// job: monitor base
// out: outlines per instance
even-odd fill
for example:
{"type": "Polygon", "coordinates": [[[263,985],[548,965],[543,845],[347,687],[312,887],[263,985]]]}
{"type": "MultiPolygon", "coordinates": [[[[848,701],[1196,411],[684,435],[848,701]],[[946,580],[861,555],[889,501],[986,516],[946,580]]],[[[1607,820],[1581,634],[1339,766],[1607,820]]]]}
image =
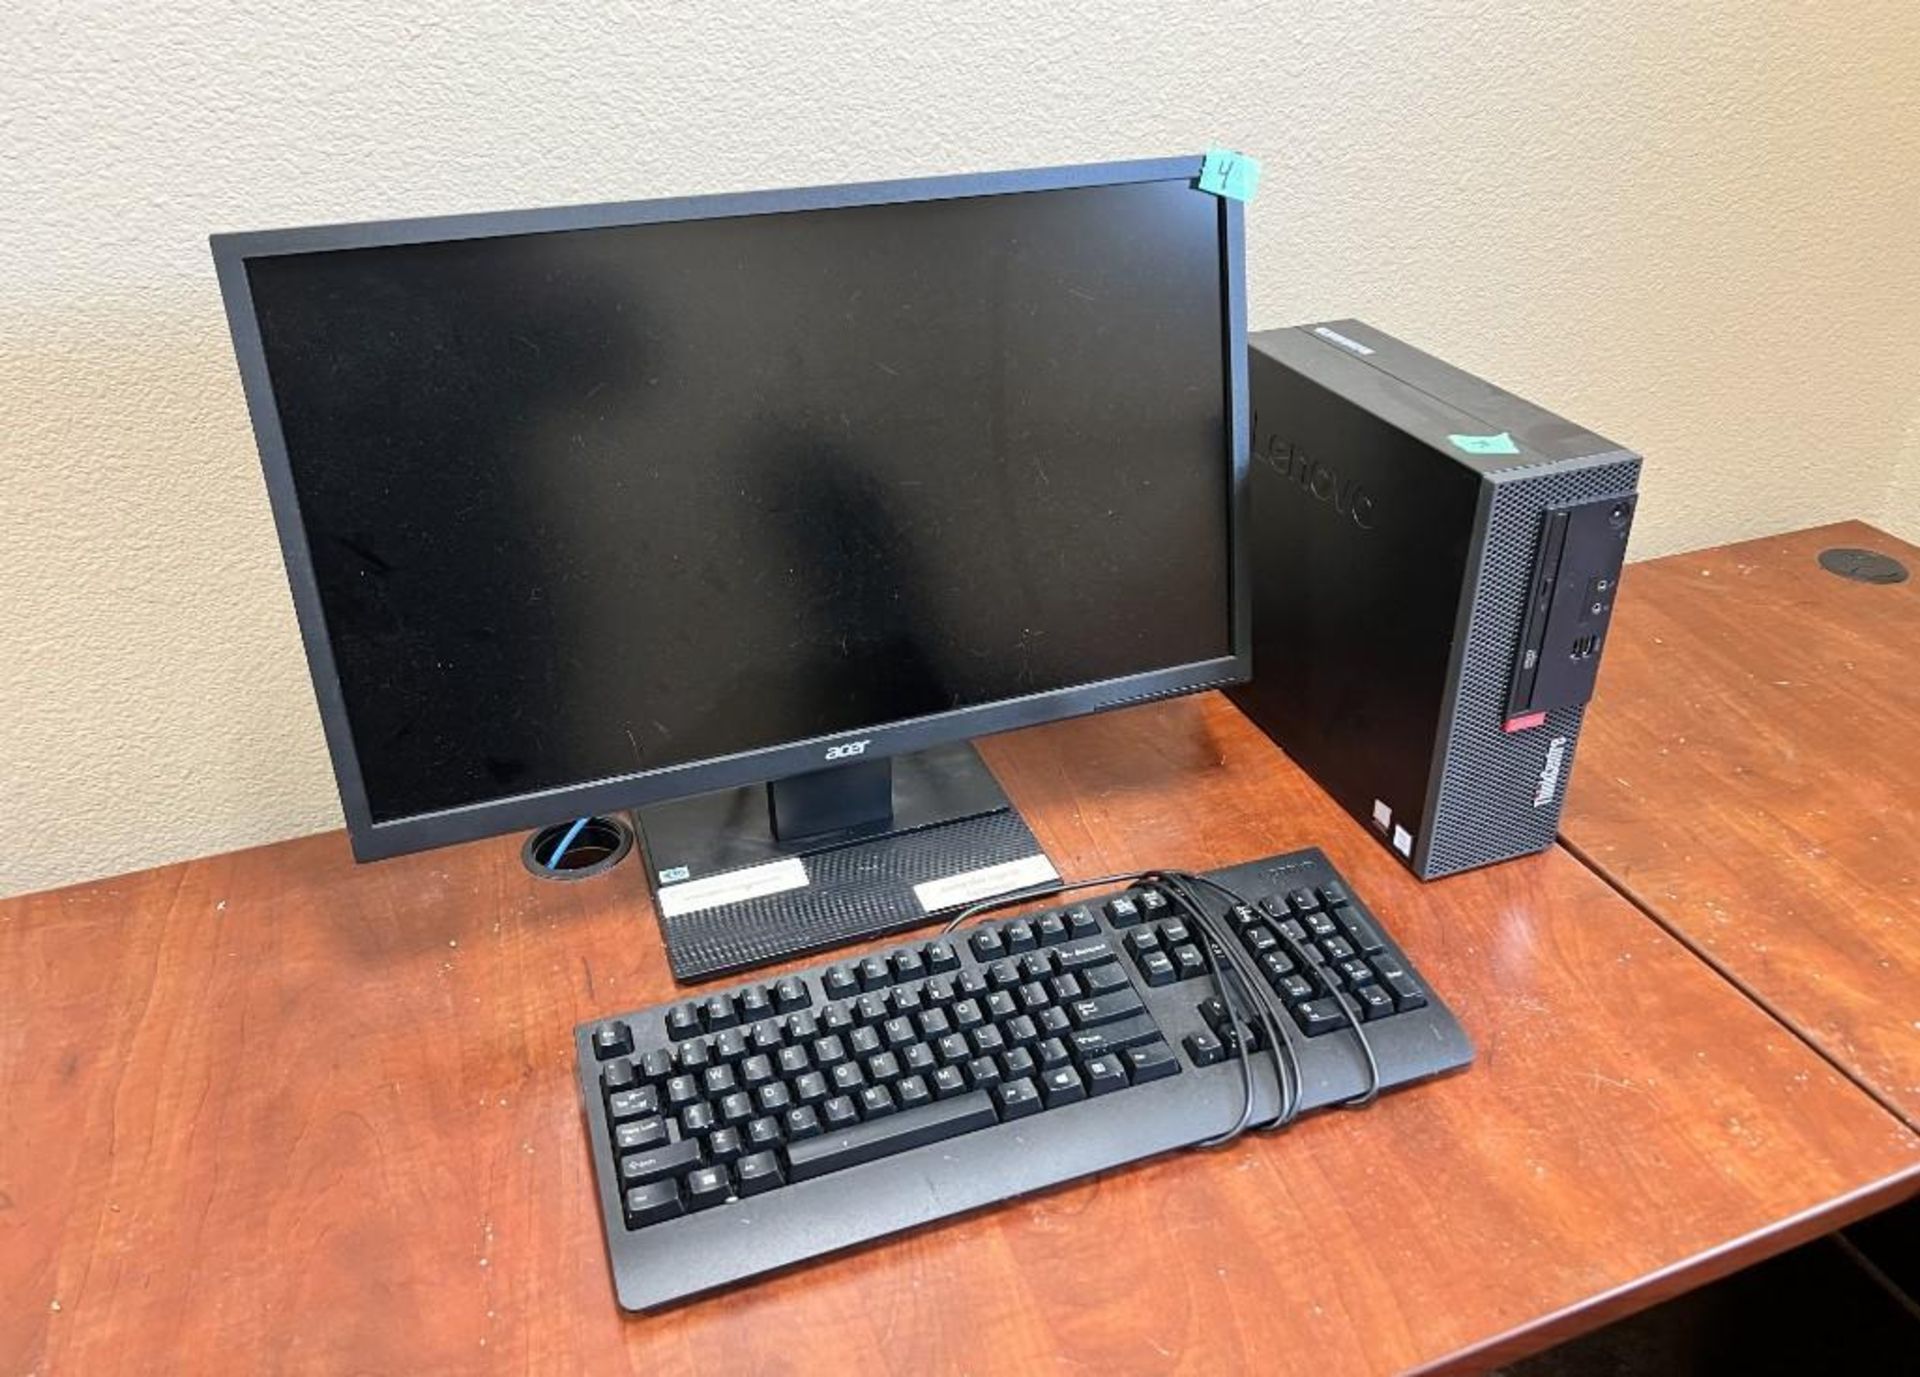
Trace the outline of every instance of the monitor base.
{"type": "Polygon", "coordinates": [[[673,974],[680,980],[702,979],[922,924],[984,898],[1045,883],[1058,874],[971,744],[961,743],[776,784],[726,790],[635,810],[633,815],[673,974]],[[875,815],[877,766],[890,776],[890,815],[875,815]],[[848,789],[835,787],[844,771],[848,789]],[[799,784],[799,795],[781,788],[799,784]]]}

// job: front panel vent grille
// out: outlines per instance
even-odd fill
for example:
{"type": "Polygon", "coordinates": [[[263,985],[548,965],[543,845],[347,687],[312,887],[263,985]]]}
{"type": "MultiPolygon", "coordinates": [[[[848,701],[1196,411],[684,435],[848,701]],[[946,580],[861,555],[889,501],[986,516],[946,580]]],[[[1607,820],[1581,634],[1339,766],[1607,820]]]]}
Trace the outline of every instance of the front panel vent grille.
{"type": "Polygon", "coordinates": [[[1551,711],[1542,726],[1511,734],[1501,730],[1543,516],[1549,509],[1634,493],[1641,463],[1637,456],[1577,468],[1558,464],[1539,477],[1528,468],[1497,476],[1480,561],[1470,588],[1472,608],[1461,664],[1457,700],[1444,751],[1436,807],[1431,810],[1427,841],[1416,868],[1427,879],[1541,850],[1555,838],[1584,708],[1578,705],[1551,711]],[[1534,805],[1553,740],[1562,740],[1557,778],[1548,801],[1534,805]]]}

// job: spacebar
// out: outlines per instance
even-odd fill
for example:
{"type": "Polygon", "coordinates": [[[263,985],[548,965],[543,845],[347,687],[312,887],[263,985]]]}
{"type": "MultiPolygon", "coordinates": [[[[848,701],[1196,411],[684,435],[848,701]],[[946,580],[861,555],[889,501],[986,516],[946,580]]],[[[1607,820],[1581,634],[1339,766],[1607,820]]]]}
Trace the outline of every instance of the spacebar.
{"type": "Polygon", "coordinates": [[[847,1129],[791,1144],[787,1150],[790,1181],[805,1180],[994,1125],[998,1122],[989,1094],[978,1091],[864,1122],[847,1129]]]}

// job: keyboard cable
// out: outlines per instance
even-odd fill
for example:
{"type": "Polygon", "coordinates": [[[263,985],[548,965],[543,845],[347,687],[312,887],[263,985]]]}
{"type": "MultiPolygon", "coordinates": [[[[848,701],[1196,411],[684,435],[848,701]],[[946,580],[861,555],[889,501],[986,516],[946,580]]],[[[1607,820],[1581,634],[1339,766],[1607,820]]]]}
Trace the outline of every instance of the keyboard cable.
{"type": "Polygon", "coordinates": [[[1243,1052],[1251,1038],[1239,1032],[1242,1017],[1250,1031],[1257,1017],[1273,1056],[1280,1103],[1273,1119],[1261,1127],[1266,1130],[1287,1125],[1298,1115],[1305,1082],[1294,1043],[1284,1027],[1285,1014],[1276,1015],[1257,972],[1246,968],[1237,945],[1193,892],[1187,872],[1155,872],[1159,878],[1187,910],[1203,935],[1202,950],[1212,967],[1218,953],[1231,980],[1216,978],[1236,1044],[1243,1052]],[[1245,1012],[1235,1008],[1235,993],[1245,1012]]]}
{"type": "MultiPolygon", "coordinates": [[[[1360,1108],[1371,1104],[1377,1099],[1381,1088],[1382,1078],[1377,1058],[1357,1011],[1332,980],[1326,982],[1329,992],[1355,1036],[1366,1063],[1368,1080],[1366,1089],[1356,1096],[1340,1102],[1345,1107],[1360,1108]]],[[[1205,875],[1186,873],[1184,877],[1210,887],[1227,898],[1229,902],[1245,906],[1257,912],[1262,911],[1228,886],[1205,875]]],[[[1311,969],[1313,964],[1310,956],[1298,941],[1283,931],[1275,924],[1277,936],[1288,945],[1295,959],[1303,969],[1311,969]]]]}
{"type": "MultiPolygon", "coordinates": [[[[1014,905],[1067,892],[1110,885],[1133,887],[1163,881],[1163,872],[1150,870],[1143,872],[1123,872],[1074,881],[1056,880],[985,900],[964,908],[940,930],[943,936],[951,935],[973,918],[1014,905]]],[[[1217,1147],[1228,1144],[1245,1132],[1251,1123],[1257,1101],[1248,1038],[1235,1036],[1236,1059],[1241,1075],[1243,1093],[1241,1114],[1233,1126],[1221,1134],[1199,1141],[1196,1146],[1217,1147]]],[[[1238,1002],[1215,957],[1215,950],[1232,950],[1216,941],[1212,926],[1204,927],[1201,950],[1214,985],[1232,1018],[1236,1002],[1247,1003],[1244,990],[1237,991],[1243,998],[1238,1002]]],[[[1284,1109],[1287,1098],[1287,1078],[1284,1071],[1279,1071],[1284,1109]]],[[[1189,897],[1182,905],[1195,913],[1201,912],[1189,897]]]]}

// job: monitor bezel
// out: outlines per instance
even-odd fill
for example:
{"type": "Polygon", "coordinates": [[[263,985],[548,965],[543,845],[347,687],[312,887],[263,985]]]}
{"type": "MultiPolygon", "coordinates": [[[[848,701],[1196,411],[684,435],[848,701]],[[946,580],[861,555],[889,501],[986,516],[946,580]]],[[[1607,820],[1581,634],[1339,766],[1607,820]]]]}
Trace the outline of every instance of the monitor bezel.
{"type": "Polygon", "coordinates": [[[1203,159],[1192,156],[553,208],[479,213],[212,235],[210,244],[353,855],[368,861],[535,827],[570,817],[607,813],[828,768],[827,749],[863,740],[868,760],[1244,681],[1251,671],[1250,574],[1247,554],[1249,434],[1243,208],[1239,201],[1219,197],[1229,477],[1228,483],[1229,655],[731,754],[383,820],[373,818],[337,672],[245,267],[254,258],[299,253],[1164,181],[1197,180],[1203,159]]]}

